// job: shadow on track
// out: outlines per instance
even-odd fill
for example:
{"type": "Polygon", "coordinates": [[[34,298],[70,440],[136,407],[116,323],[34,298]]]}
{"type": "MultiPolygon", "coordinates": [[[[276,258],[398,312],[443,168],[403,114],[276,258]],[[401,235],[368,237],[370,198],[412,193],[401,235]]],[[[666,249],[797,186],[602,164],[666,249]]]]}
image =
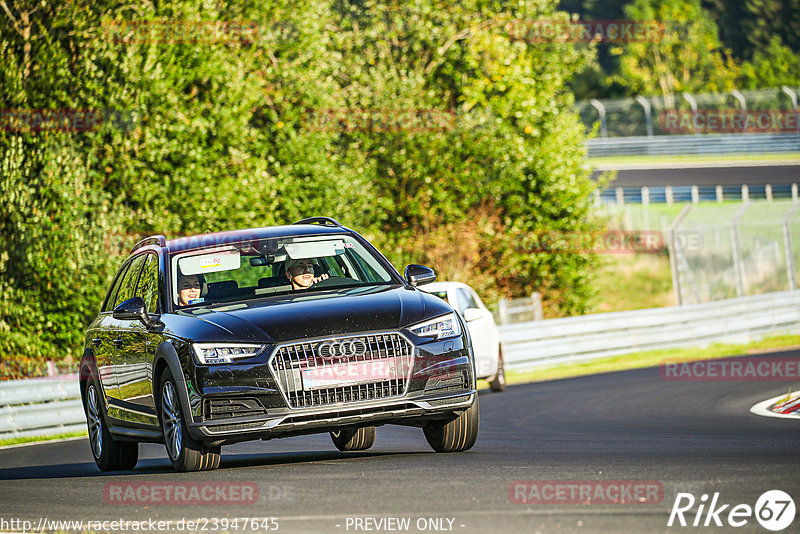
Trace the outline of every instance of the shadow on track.
{"type": "MultiPolygon", "coordinates": [[[[104,472],[99,470],[93,462],[54,464],[0,469],[0,480],[23,480],[119,476],[168,473],[176,474],[168,459],[166,457],[153,459],[141,459],[133,470],[104,472]]],[[[320,461],[343,460],[374,457],[425,454],[436,454],[432,452],[368,452],[309,451],[295,452],[255,454],[225,454],[223,449],[221,465],[216,471],[239,468],[294,464],[312,463],[320,461]]]]}

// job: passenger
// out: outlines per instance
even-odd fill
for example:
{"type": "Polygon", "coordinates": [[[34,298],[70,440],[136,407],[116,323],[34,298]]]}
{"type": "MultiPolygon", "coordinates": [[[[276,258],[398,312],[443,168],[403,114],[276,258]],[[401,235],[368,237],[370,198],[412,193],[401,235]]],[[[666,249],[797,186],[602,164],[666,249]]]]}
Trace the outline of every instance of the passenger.
{"type": "Polygon", "coordinates": [[[201,292],[202,280],[201,275],[185,275],[179,274],[178,283],[178,297],[179,305],[184,306],[203,302],[203,298],[200,297],[201,292]]]}
{"type": "Polygon", "coordinates": [[[316,259],[311,258],[307,259],[287,259],[285,266],[287,279],[291,282],[293,290],[307,289],[317,282],[330,278],[327,274],[323,274],[318,277],[314,277],[314,267],[317,263],[316,259]]]}

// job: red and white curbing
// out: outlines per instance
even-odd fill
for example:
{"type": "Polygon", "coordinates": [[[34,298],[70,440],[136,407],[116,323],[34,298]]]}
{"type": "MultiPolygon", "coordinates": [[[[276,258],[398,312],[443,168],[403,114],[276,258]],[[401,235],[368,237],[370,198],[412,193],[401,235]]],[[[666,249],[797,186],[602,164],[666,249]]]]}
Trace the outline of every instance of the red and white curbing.
{"type": "Polygon", "coordinates": [[[800,391],[793,391],[788,394],[784,394],[758,403],[750,409],[751,413],[762,416],[770,417],[796,419],[800,419],[800,391]]]}

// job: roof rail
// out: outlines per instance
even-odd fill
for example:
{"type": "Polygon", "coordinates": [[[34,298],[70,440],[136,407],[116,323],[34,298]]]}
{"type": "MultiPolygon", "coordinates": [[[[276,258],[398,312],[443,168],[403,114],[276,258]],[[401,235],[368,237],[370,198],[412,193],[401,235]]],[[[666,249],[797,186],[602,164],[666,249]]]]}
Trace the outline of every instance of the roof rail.
{"type": "Polygon", "coordinates": [[[342,227],[343,225],[336,220],[330,217],[320,216],[310,217],[297,221],[291,224],[320,224],[326,226],[333,226],[342,227]]]}
{"type": "Polygon", "coordinates": [[[138,249],[147,245],[156,244],[162,247],[166,246],[166,239],[164,235],[158,235],[150,236],[142,239],[133,246],[130,252],[132,253],[138,249]]]}

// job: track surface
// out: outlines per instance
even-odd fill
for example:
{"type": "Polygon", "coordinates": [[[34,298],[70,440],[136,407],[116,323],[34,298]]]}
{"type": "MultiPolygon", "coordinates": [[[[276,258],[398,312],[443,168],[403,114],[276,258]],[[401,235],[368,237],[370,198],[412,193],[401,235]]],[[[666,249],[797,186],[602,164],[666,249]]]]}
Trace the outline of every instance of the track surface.
{"type": "MultiPolygon", "coordinates": [[[[709,185],[740,185],[787,184],[800,182],[800,165],[750,166],[742,164],[735,167],[710,167],[659,169],[633,169],[619,170],[611,187],[667,186],[696,185],[700,186],[709,185]]],[[[592,175],[596,178],[602,173],[595,171],[592,175]]]]}
{"type": "MultiPolygon", "coordinates": [[[[381,426],[375,446],[365,453],[338,453],[326,435],[241,444],[223,449],[222,467],[215,472],[180,474],[172,471],[162,445],[143,445],[136,470],[103,475],[93,464],[87,439],[0,450],[0,517],[30,519],[127,520],[246,516],[277,518],[281,532],[357,532],[347,525],[347,517],[410,517],[412,533],[419,518],[451,518],[454,532],[665,532],[701,530],[707,532],[766,532],[752,517],[744,528],[698,529],[666,526],[676,492],[687,491],[695,494],[721,492],[720,502],[752,505],[765,490],[780,489],[790,494],[800,507],[800,422],[755,416],[747,410],[757,402],[786,391],[793,385],[786,382],[678,382],[662,380],[658,369],[646,369],[512,387],[502,394],[481,393],[481,433],[474,449],[462,454],[433,454],[419,429],[381,426]],[[660,504],[560,505],[515,504],[509,501],[509,483],[520,480],[659,480],[663,484],[665,497],[660,504]],[[104,486],[111,482],[179,483],[189,481],[254,482],[259,485],[259,501],[256,505],[164,506],[127,506],[104,504],[104,486]]],[[[800,516],[786,532],[798,532],[800,516]]],[[[800,352],[783,352],[781,356],[800,356],[800,352]]]]}

